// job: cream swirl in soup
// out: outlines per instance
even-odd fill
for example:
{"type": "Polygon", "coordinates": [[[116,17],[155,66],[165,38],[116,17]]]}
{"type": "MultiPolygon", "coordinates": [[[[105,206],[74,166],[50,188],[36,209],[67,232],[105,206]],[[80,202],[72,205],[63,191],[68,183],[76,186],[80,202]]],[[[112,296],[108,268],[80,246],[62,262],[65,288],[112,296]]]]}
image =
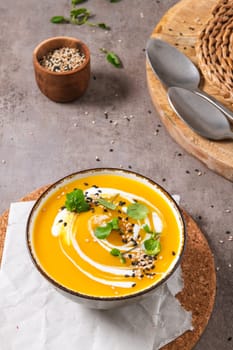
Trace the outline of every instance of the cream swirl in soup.
{"type": "Polygon", "coordinates": [[[181,247],[181,228],[175,212],[160,192],[147,185],[125,177],[104,174],[80,179],[60,189],[50,197],[40,210],[34,225],[34,247],[37,255],[46,272],[56,281],[66,287],[82,294],[107,297],[132,294],[149,287],[160,281],[175,264],[179,255],[181,247]]]}

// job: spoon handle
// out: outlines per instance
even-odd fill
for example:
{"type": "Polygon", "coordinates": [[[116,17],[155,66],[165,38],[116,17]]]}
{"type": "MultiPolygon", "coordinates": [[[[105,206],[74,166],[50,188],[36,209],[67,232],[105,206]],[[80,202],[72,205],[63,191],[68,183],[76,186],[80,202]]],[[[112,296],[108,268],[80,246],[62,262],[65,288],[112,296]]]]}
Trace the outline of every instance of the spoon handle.
{"type": "Polygon", "coordinates": [[[205,92],[198,89],[194,91],[196,92],[195,93],[201,96],[210,102],[214,105],[225,114],[225,115],[232,124],[233,122],[233,112],[232,112],[222,104],[213,97],[208,94],[205,92]]]}

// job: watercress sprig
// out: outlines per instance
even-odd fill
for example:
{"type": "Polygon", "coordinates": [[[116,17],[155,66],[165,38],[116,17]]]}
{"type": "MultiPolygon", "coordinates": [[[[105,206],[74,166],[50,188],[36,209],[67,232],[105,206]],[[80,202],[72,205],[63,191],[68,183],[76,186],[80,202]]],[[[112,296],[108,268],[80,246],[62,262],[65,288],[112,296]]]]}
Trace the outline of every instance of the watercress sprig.
{"type": "Polygon", "coordinates": [[[75,189],[71,192],[66,194],[65,208],[66,207],[68,211],[80,213],[87,211],[90,209],[90,205],[86,202],[84,194],[82,190],[80,189],[75,189]]]}
{"type": "Polygon", "coordinates": [[[110,252],[112,255],[120,258],[120,262],[124,264],[126,263],[126,260],[124,256],[119,249],[115,248],[113,248],[110,252]]]}
{"type": "Polygon", "coordinates": [[[113,229],[114,230],[118,230],[119,228],[118,222],[118,218],[113,218],[112,221],[111,221],[107,223],[103,226],[97,226],[94,232],[95,236],[99,239],[105,239],[109,236],[113,229]]]}
{"type": "Polygon", "coordinates": [[[131,204],[127,207],[127,215],[132,218],[137,220],[141,220],[146,218],[149,212],[149,210],[146,205],[145,205],[141,203],[136,202],[131,204]]]}

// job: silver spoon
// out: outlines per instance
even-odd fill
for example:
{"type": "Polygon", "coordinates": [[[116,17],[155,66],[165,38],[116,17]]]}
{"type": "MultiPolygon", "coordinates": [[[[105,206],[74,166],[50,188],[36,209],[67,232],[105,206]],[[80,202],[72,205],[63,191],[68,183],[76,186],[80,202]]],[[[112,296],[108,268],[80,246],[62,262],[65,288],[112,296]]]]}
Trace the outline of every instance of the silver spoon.
{"type": "Polygon", "coordinates": [[[152,38],[148,40],[146,50],[148,60],[155,74],[166,87],[177,86],[192,90],[199,95],[200,95],[213,104],[222,111],[231,122],[233,122],[233,113],[213,97],[202,91],[197,88],[200,82],[200,74],[196,66],[192,62],[189,58],[182,53],[173,46],[159,39],[154,39],[152,38]]]}
{"type": "Polygon", "coordinates": [[[228,121],[219,109],[205,99],[201,96],[196,94],[192,91],[183,88],[177,87],[170,87],[168,90],[168,98],[171,105],[174,110],[188,126],[189,126],[196,132],[202,136],[209,139],[214,140],[233,139],[233,133],[231,130],[230,125],[228,121]]]}

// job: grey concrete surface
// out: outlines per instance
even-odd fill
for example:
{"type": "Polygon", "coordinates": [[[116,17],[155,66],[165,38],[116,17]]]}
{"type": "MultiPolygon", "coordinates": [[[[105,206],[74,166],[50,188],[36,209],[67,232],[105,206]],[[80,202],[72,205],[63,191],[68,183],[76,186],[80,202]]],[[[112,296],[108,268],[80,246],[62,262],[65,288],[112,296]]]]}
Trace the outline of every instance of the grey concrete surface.
{"type": "Polygon", "coordinates": [[[83,6],[87,7],[96,15],[93,21],[108,23],[112,29],[108,32],[87,26],[57,25],[51,24],[49,18],[55,15],[69,15],[69,1],[61,0],[55,2],[42,0],[6,1],[0,0],[0,199],[0,213],[8,208],[10,203],[39,187],[52,182],[72,172],[94,167],[119,167],[128,168],[150,177],[162,185],[170,192],[180,194],[182,207],[196,220],[206,237],[214,254],[217,270],[217,296],[214,312],[205,332],[196,346],[195,350],[229,350],[233,348],[233,241],[229,241],[229,236],[233,234],[233,183],[212,172],[173,141],[163,126],[152,104],[147,90],[145,70],[145,45],[155,25],[166,11],[178,1],[174,0],[130,0],[123,0],[113,5],[107,0],[89,0],[83,6]],[[35,46],[44,39],[60,35],[76,36],[87,43],[91,51],[91,81],[87,93],[79,100],[73,103],[63,104],[54,103],[41,94],[35,82],[32,64],[32,53],[35,46]],[[108,64],[99,50],[100,46],[115,51],[122,59],[125,68],[118,70],[108,64]],[[129,121],[123,117],[133,115],[129,121]],[[109,118],[105,118],[104,112],[108,112],[109,118]],[[199,177],[196,168],[202,173],[199,177]],[[96,162],[96,155],[101,160],[96,162]]]}

